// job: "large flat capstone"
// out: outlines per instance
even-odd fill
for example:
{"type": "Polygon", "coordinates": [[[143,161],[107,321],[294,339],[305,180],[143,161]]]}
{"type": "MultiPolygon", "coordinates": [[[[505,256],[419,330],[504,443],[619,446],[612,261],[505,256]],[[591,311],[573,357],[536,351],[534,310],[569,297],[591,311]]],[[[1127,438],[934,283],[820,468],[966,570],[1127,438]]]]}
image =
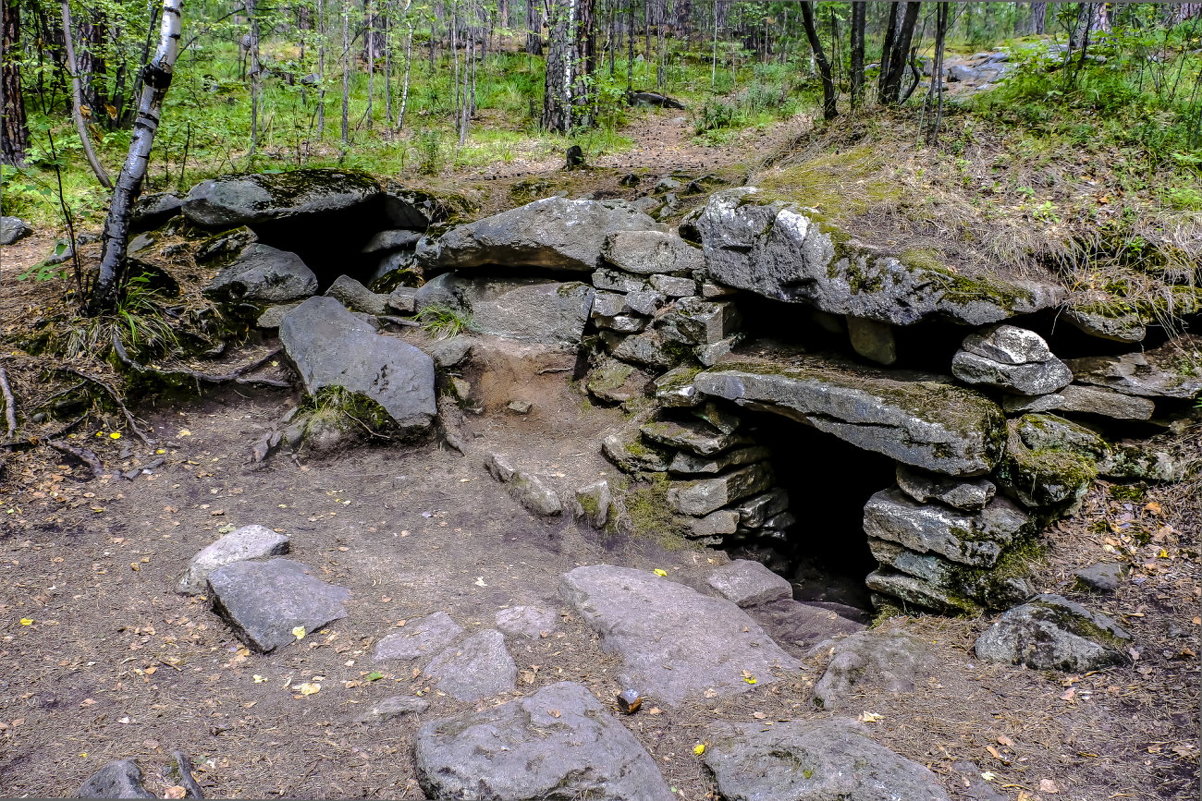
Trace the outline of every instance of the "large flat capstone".
{"type": "Polygon", "coordinates": [[[701,240],[710,277],[722,284],[782,301],[806,303],[823,311],[905,326],[933,317],[968,325],[983,325],[1056,305],[1063,297],[1063,291],[1045,285],[1008,282],[986,277],[969,277],[937,265],[911,263],[848,238],[816,218],[812,210],[781,202],[766,202],[754,187],[715,192],[708,203],[681,224],[682,231],[689,231],[701,240]]]}
{"type": "Polygon", "coordinates": [[[865,449],[881,453],[903,463],[946,475],[971,476],[990,473],[1005,449],[1004,415],[996,404],[976,392],[949,384],[934,376],[901,372],[887,373],[815,357],[793,356],[785,358],[724,363],[694,377],[697,392],[799,420],[865,449]]]}
{"type": "Polygon", "coordinates": [[[295,629],[302,626],[307,634],[347,615],[343,604],[350,596],[350,590],[318,580],[303,564],[284,558],[275,558],[265,561],[243,561],[227,565],[211,572],[207,578],[214,597],[214,608],[249,646],[261,652],[269,652],[296,640],[295,629]]]}
{"type": "Polygon", "coordinates": [[[728,600],[707,597],[685,586],[641,570],[604,565],[578,567],[563,576],[561,594],[601,636],[602,647],[621,656],[627,680],[658,703],[671,704],[702,696],[711,687],[731,694],[752,689],[751,678],[759,685],[774,682],[773,668],[794,669],[799,664],[776,645],[744,610],[728,600]]]}
{"type": "Polygon", "coordinates": [[[204,181],[193,188],[183,200],[183,212],[190,221],[203,227],[224,229],[266,221],[350,210],[369,202],[380,195],[382,189],[375,179],[365,173],[336,169],[305,169],[280,173],[225,176],[204,181]]]}
{"type": "Polygon", "coordinates": [[[523,801],[590,799],[597,801],[668,801],[675,798],[652,759],[635,737],[611,716],[584,686],[563,681],[543,688],[530,697],[428,723],[419,730],[415,745],[416,773],[421,788],[430,798],[523,801]]]}
{"type": "Polygon", "coordinates": [[[365,396],[376,402],[403,428],[418,429],[428,427],[436,415],[434,363],[427,354],[398,338],[382,335],[332,297],[312,297],[288,313],[280,324],[280,339],[288,356],[296,366],[307,391],[312,394],[325,387],[340,387],[365,396]]]}

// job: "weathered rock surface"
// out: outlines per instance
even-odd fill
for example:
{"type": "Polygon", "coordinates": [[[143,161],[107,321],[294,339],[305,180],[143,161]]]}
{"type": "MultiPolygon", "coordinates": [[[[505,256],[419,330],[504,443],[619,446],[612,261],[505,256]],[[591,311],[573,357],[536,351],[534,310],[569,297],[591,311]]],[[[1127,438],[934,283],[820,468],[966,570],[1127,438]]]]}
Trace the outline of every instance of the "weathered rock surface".
{"type": "Polygon", "coordinates": [[[1109,562],[1090,565],[1074,571],[1074,575],[1080,585],[1086,589],[1101,593],[1112,593],[1117,590],[1127,570],[1126,566],[1120,563],[1109,562]]]}
{"type": "Polygon", "coordinates": [[[259,316],[256,321],[256,326],[260,328],[269,329],[278,329],[284,318],[290,311],[300,305],[304,301],[295,301],[290,303],[268,306],[259,316]]]}
{"type": "Polygon", "coordinates": [[[1134,309],[1116,312],[1103,307],[1071,305],[1064,310],[1064,317],[1074,326],[1086,334],[1108,340],[1127,343],[1136,343],[1141,341],[1147,336],[1147,328],[1150,321],[1144,314],[1134,309]]]}
{"type": "Polygon", "coordinates": [[[725,363],[695,376],[694,384],[699,392],[800,420],[862,448],[884,454],[900,462],[943,474],[971,476],[990,472],[1001,455],[1005,444],[1004,421],[1000,407],[977,393],[942,382],[930,376],[865,370],[810,357],[793,357],[786,360],[725,363]]]}
{"type": "Polygon", "coordinates": [[[107,799],[156,798],[154,794],[145,789],[142,783],[142,772],[133,759],[126,759],[111,762],[92,775],[83,783],[75,794],[75,798],[90,799],[102,798],[107,799]]]}
{"type": "Polygon", "coordinates": [[[730,563],[714,570],[707,579],[708,584],[729,600],[744,608],[792,598],[792,586],[787,580],[773,572],[759,562],[748,560],[735,560],[730,563]]]}
{"type": "Polygon", "coordinates": [[[668,470],[670,457],[664,450],[644,442],[637,422],[607,436],[602,441],[602,453],[622,471],[633,473],[642,472],[664,472],[668,470]]]}
{"type": "Polygon", "coordinates": [[[297,254],[261,244],[251,244],[244,249],[234,261],[220,271],[204,289],[206,295],[217,300],[226,301],[243,300],[258,303],[283,303],[311,295],[317,290],[318,284],[316,276],[297,254]]]}
{"type": "Polygon", "coordinates": [[[705,457],[683,452],[677,453],[673,458],[669,466],[669,471],[675,474],[686,475],[705,475],[721,473],[732,468],[752,464],[766,460],[770,454],[769,449],[761,446],[753,446],[728,451],[713,456],[705,457]]]}
{"type": "Polygon", "coordinates": [[[33,228],[25,221],[20,218],[13,216],[2,216],[0,219],[0,245],[10,245],[29,235],[33,232],[33,228]]]}
{"type": "Polygon", "coordinates": [[[404,429],[424,429],[430,425],[436,414],[434,365],[430,357],[415,347],[397,338],[378,334],[375,329],[347,310],[334,298],[312,297],[286,315],[280,326],[280,339],[288,356],[296,366],[306,389],[311,395],[326,386],[344,387],[348,391],[364,395],[377,403],[404,429]]]}
{"type": "Polygon", "coordinates": [[[848,316],[846,320],[850,344],[856,353],[872,361],[885,366],[891,365],[897,360],[896,341],[891,324],[863,318],[848,316]]]}
{"type": "Polygon", "coordinates": [[[765,727],[761,723],[716,724],[705,731],[709,746],[702,758],[715,776],[721,797],[730,801],[950,801],[935,775],[922,766],[873,742],[851,724],[835,721],[795,721],[765,727]]]}
{"type": "Polygon", "coordinates": [[[434,657],[424,670],[425,674],[436,680],[439,689],[457,700],[468,702],[490,698],[514,688],[517,674],[515,663],[505,646],[503,634],[495,629],[486,629],[470,636],[456,645],[450,646],[434,657]]]}
{"type": "Polygon", "coordinates": [[[974,566],[993,567],[1004,548],[1020,535],[1029,531],[1032,523],[1028,515],[1004,498],[995,498],[979,513],[967,513],[939,506],[917,504],[898,489],[889,489],[874,494],[865,505],[863,522],[865,531],[869,536],[897,543],[917,553],[933,552],[959,563],[974,566]]]}
{"type": "Polygon", "coordinates": [[[1192,399],[1202,392],[1202,375],[1189,374],[1181,370],[1177,355],[1168,345],[1156,350],[1126,354],[1119,356],[1100,356],[1069,360],[1068,365],[1072,370],[1077,383],[1107,387],[1120,393],[1152,398],[1192,399]]]}
{"type": "Polygon", "coordinates": [[[625,202],[580,200],[553,197],[540,200],[478,221],[453,228],[436,241],[421,257],[428,267],[440,270],[470,268],[491,265],[536,267],[589,272],[598,267],[602,247],[610,234],[618,231],[661,230],[660,225],[625,202]]]}
{"type": "Polygon", "coordinates": [[[645,275],[660,274],[689,274],[704,267],[704,255],[702,250],[686,242],[677,235],[656,230],[639,230],[635,231],[619,231],[608,235],[600,254],[605,261],[626,272],[645,275]]]}
{"type": "Polygon", "coordinates": [[[701,420],[656,420],[645,424],[639,429],[644,437],[653,442],[669,447],[684,450],[698,456],[711,456],[727,450],[736,445],[747,445],[750,441],[732,432],[727,433],[716,429],[701,420]]]}
{"type": "Polygon", "coordinates": [[[565,682],[545,687],[530,697],[425,724],[416,736],[415,755],[417,778],[422,789],[430,798],[520,801],[545,801],[589,798],[598,801],[670,801],[674,797],[651,757],[628,730],[610,716],[583,685],[565,682]]]}
{"type": "Polygon", "coordinates": [[[169,219],[182,211],[183,200],[173,192],[160,192],[141,195],[135,203],[130,221],[130,231],[135,233],[156,228],[169,219]]]}
{"type": "Polygon", "coordinates": [[[621,656],[629,683],[640,688],[659,703],[670,705],[701,696],[710,687],[726,693],[743,693],[753,687],[744,680],[746,670],[760,685],[774,682],[773,669],[795,669],[799,664],[780,649],[744,611],[729,601],[708,597],[684,586],[643,571],[605,565],[579,567],[564,575],[560,593],[601,636],[602,647],[621,656]]]}
{"type": "Polygon", "coordinates": [[[938,662],[930,650],[920,639],[904,634],[883,634],[875,632],[860,632],[837,642],[834,646],[831,659],[825,671],[813,689],[814,703],[825,709],[835,709],[845,705],[859,694],[884,692],[893,694],[912,692],[918,684],[938,673],[938,662]]]}
{"type": "Polygon", "coordinates": [[[495,616],[497,629],[507,635],[537,639],[545,634],[555,631],[558,627],[559,616],[554,610],[543,607],[522,605],[500,610],[495,616]]]}
{"type": "Polygon", "coordinates": [[[773,473],[768,463],[758,463],[716,477],[684,482],[674,482],[668,493],[668,500],[673,509],[682,514],[700,517],[745,498],[768,490],[773,484],[773,473]]]}
{"type": "Polygon", "coordinates": [[[341,275],[334,281],[325,294],[338,300],[349,309],[373,315],[379,315],[388,313],[389,295],[377,294],[372,292],[360,282],[345,275],[341,275]]]}
{"type": "Polygon", "coordinates": [[[603,403],[623,403],[643,396],[645,389],[651,377],[631,365],[612,358],[606,358],[589,373],[585,380],[585,386],[590,395],[603,403]]]}
{"type": "Polygon", "coordinates": [[[588,320],[594,294],[593,287],[577,282],[561,282],[530,278],[499,279],[464,276],[457,273],[447,273],[437,277],[419,289],[414,297],[417,311],[432,305],[448,306],[470,317],[470,327],[476,332],[543,344],[579,344],[588,320]]]}
{"type": "Polygon", "coordinates": [[[1052,354],[1043,338],[1034,332],[1008,325],[1001,325],[967,336],[952,361],[952,373],[957,379],[968,384],[983,385],[1031,396],[1048,394],[1064,387],[1072,381],[1073,375],[1067,365],[1052,354]]]}
{"type": "Polygon", "coordinates": [[[385,636],[378,641],[373,652],[374,661],[397,660],[412,660],[432,655],[443,650],[457,639],[464,633],[464,629],[445,612],[441,611],[414,620],[410,620],[398,630],[385,636]]]}
{"type": "Polygon", "coordinates": [[[376,199],[382,190],[375,179],[365,173],[334,169],[305,169],[281,173],[234,175],[204,181],[193,188],[183,200],[183,212],[192,223],[209,228],[229,228],[275,220],[350,210],[376,199]]]}
{"type": "Polygon", "coordinates": [[[530,511],[536,514],[546,516],[552,516],[560,514],[563,510],[562,503],[556,491],[545,482],[543,478],[535,474],[519,470],[514,473],[508,485],[511,495],[530,511]]]}
{"type": "MultiPolygon", "coordinates": [[[[976,613],[979,609],[1003,609],[1025,600],[1035,594],[1030,576],[1031,566],[1020,551],[1005,551],[994,568],[971,568],[932,553],[917,553],[893,542],[870,538],[868,542],[872,556],[886,568],[891,568],[919,581],[921,585],[909,584],[911,595],[897,595],[899,599],[948,614],[976,613]],[[922,598],[912,594],[920,587],[925,593],[922,598]]],[[[874,580],[888,582],[878,572],[874,580]]]]}
{"type": "Polygon", "coordinates": [[[928,473],[898,465],[896,472],[896,480],[902,491],[919,503],[926,503],[936,501],[957,509],[968,511],[981,511],[996,494],[996,486],[987,479],[964,481],[928,473]]]}
{"type": "Polygon", "coordinates": [[[1012,283],[981,277],[973,278],[926,264],[907,264],[897,258],[846,238],[799,206],[779,202],[763,203],[755,189],[744,188],[714,193],[707,204],[684,221],[681,232],[701,239],[710,276],[720,283],[777,300],[806,303],[826,312],[905,326],[933,316],[968,325],[983,325],[1055,305],[1064,294],[1050,287],[1012,283]]]}
{"type": "Polygon", "coordinates": [[[367,254],[389,252],[402,249],[412,248],[421,239],[421,234],[413,230],[399,229],[390,229],[377,232],[362,249],[363,253],[367,254]]]}
{"type": "Polygon", "coordinates": [[[240,561],[220,567],[209,574],[208,581],[213,594],[215,611],[227,621],[241,639],[258,652],[269,652],[295,641],[294,628],[301,627],[310,633],[346,616],[343,604],[350,596],[350,590],[323,582],[311,575],[307,567],[289,559],[275,558],[265,561],[240,561]]]}
{"type": "Polygon", "coordinates": [[[190,562],[178,584],[177,591],[183,594],[194,595],[206,591],[208,574],[225,565],[244,560],[276,556],[288,553],[291,538],[260,525],[248,525],[226,534],[200,551],[190,562]]]}
{"type": "Polygon", "coordinates": [[[1022,664],[1035,669],[1083,672],[1129,662],[1125,649],[1132,637],[1112,619],[1057,595],[1046,594],[1037,596],[1028,603],[1005,612],[975,643],[977,657],[992,661],[1022,664]]]}
{"type": "Polygon", "coordinates": [[[833,609],[818,604],[801,602],[787,598],[748,608],[748,614],[786,651],[800,657],[806,656],[811,648],[835,636],[857,632],[864,629],[865,624],[841,615],[833,609]]]}
{"type": "Polygon", "coordinates": [[[612,502],[612,495],[608,481],[603,479],[580,488],[575,491],[572,501],[572,512],[574,517],[597,529],[603,528],[609,520],[610,509],[612,502]]]}
{"type": "Polygon", "coordinates": [[[425,712],[429,708],[430,702],[424,699],[412,696],[397,695],[386,698],[372,705],[366,712],[359,716],[358,721],[362,723],[383,723],[398,717],[425,712]]]}
{"type": "Polygon", "coordinates": [[[865,577],[865,585],[871,590],[883,596],[900,601],[905,605],[947,614],[965,614],[973,616],[979,615],[985,610],[982,606],[965,597],[926,580],[909,574],[883,567],[873,571],[865,577]]]}
{"type": "Polygon", "coordinates": [[[1003,399],[1003,408],[1010,413],[1041,412],[1057,411],[1070,414],[1086,414],[1122,420],[1150,420],[1155,410],[1155,403],[1151,399],[1125,394],[1101,387],[1070,384],[1057,392],[1037,397],[1009,396],[1003,399]]]}

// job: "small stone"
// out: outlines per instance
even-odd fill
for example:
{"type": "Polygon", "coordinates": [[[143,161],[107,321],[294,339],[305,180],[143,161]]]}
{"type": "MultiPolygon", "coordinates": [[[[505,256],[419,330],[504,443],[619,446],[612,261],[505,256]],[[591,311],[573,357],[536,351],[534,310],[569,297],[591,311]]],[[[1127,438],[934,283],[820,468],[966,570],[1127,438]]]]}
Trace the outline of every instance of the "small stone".
{"type": "Polygon", "coordinates": [[[759,562],[748,560],[736,560],[713,571],[707,579],[708,584],[728,599],[744,608],[762,605],[783,599],[792,598],[792,586],[790,582],[770,570],[759,562]]]}
{"type": "Polygon", "coordinates": [[[594,323],[600,328],[611,330],[620,333],[636,333],[642,331],[646,326],[647,322],[646,318],[630,315],[617,315],[612,317],[594,316],[594,323]]]}
{"type": "Polygon", "coordinates": [[[256,327],[267,329],[274,329],[279,328],[285,316],[291,311],[300,305],[304,301],[296,301],[291,303],[274,305],[267,307],[258,318],[256,322],[256,327]]]}
{"type": "Polygon", "coordinates": [[[771,468],[765,463],[758,463],[718,477],[690,482],[678,482],[668,491],[668,500],[673,509],[682,514],[700,517],[752,495],[765,491],[771,486],[773,479],[771,468]]]}
{"type": "Polygon", "coordinates": [[[745,466],[766,460],[771,455],[769,449],[761,446],[735,449],[715,456],[703,457],[683,452],[675,454],[669,466],[669,472],[682,475],[705,475],[718,474],[733,467],[745,466]]]}
{"type": "Polygon", "coordinates": [[[626,294],[630,292],[648,289],[648,284],[645,279],[611,268],[602,267],[593,272],[591,276],[591,282],[596,289],[626,294]]]}
{"type": "Polygon", "coordinates": [[[504,483],[511,481],[516,471],[512,464],[506,456],[498,453],[490,453],[485,459],[484,465],[492,477],[499,482],[504,483]]]}
{"type": "Polygon", "coordinates": [[[902,465],[897,465],[896,476],[899,487],[909,496],[920,503],[925,503],[934,500],[954,508],[969,511],[980,511],[992,500],[996,493],[996,485],[986,479],[958,479],[929,473],[902,465]]]}
{"type": "Polygon", "coordinates": [[[650,280],[652,286],[658,291],[671,298],[691,297],[697,295],[697,282],[691,279],[664,275],[653,275],[650,280]]]}
{"type": "Polygon", "coordinates": [[[627,688],[617,694],[616,698],[620,712],[624,714],[633,714],[638,711],[642,704],[643,699],[636,689],[627,688]]]}
{"type": "Polygon", "coordinates": [[[447,647],[464,633],[463,627],[458,624],[445,612],[439,611],[430,615],[407,621],[406,625],[379,640],[373,652],[373,661],[402,660],[413,660],[436,653],[447,647]]]}
{"type": "Polygon", "coordinates": [[[603,403],[623,403],[643,396],[649,377],[644,373],[633,366],[619,360],[607,357],[589,372],[584,381],[586,390],[593,398],[603,403]]]}
{"type": "Polygon", "coordinates": [[[892,364],[897,360],[896,344],[892,326],[888,323],[848,315],[846,320],[851,346],[856,353],[874,362],[887,366],[892,364]]]}
{"type": "Polygon", "coordinates": [[[977,356],[1005,365],[1017,365],[1046,362],[1054,358],[1052,353],[1045,340],[1035,332],[1009,325],[998,325],[966,337],[962,344],[962,349],[977,356]]]}
{"type": "Polygon", "coordinates": [[[74,797],[84,799],[102,799],[157,798],[142,785],[142,772],[133,759],[125,759],[111,762],[89,777],[80,787],[74,797]]]}
{"type": "Polygon", "coordinates": [[[711,367],[715,365],[724,357],[733,351],[744,339],[745,335],[741,332],[711,344],[698,346],[695,353],[697,359],[704,367],[711,367]]]}
{"type": "Polygon", "coordinates": [[[621,293],[606,291],[596,291],[590,315],[592,319],[614,317],[622,313],[626,306],[626,295],[621,293]]]}
{"type": "Polygon", "coordinates": [[[754,497],[740,504],[736,508],[740,516],[740,522],[742,526],[753,529],[763,526],[765,521],[783,512],[787,508],[788,502],[787,494],[782,489],[778,488],[754,497]]]}
{"type": "Polygon", "coordinates": [[[20,218],[11,216],[4,216],[0,218],[0,245],[10,245],[31,234],[33,231],[32,227],[25,221],[20,218]]]}
{"type": "Polygon", "coordinates": [[[702,421],[682,421],[661,420],[646,423],[639,429],[648,440],[673,448],[682,449],[699,456],[709,456],[720,453],[734,446],[745,444],[749,441],[743,436],[733,433],[724,433],[702,421]]]}
{"type": "Polygon", "coordinates": [[[637,425],[631,425],[614,434],[605,437],[602,442],[602,453],[620,469],[628,473],[647,472],[666,472],[669,467],[669,457],[663,450],[644,441],[637,425]]]}
{"type": "Polygon", "coordinates": [[[697,539],[713,543],[720,541],[722,537],[734,534],[738,531],[739,518],[737,513],[728,509],[719,509],[699,519],[691,521],[688,536],[693,539],[697,539]]]}
{"type": "Polygon", "coordinates": [[[421,237],[421,234],[415,231],[402,229],[382,230],[375,234],[364,247],[361,252],[365,254],[371,254],[413,248],[421,237]]]}
{"type": "Polygon", "coordinates": [[[1079,584],[1085,589],[1108,594],[1116,591],[1127,572],[1126,566],[1119,563],[1099,563],[1076,570],[1074,574],[1079,584]]]}
{"type": "Polygon", "coordinates": [[[349,309],[372,315],[379,315],[386,314],[391,296],[373,293],[360,282],[345,275],[340,275],[329,288],[325,294],[338,300],[349,309]]]}
{"type": "Polygon", "coordinates": [[[536,475],[519,470],[514,473],[509,485],[511,494],[526,508],[533,513],[544,516],[552,516],[559,515],[563,510],[562,504],[556,492],[546,484],[542,478],[536,475]]]}
{"type": "Polygon", "coordinates": [[[532,404],[527,401],[514,400],[507,404],[507,409],[519,415],[525,415],[529,414],[532,408],[532,404]]]}
{"type": "Polygon", "coordinates": [[[653,381],[654,392],[655,398],[667,407],[691,407],[699,405],[703,400],[692,383],[692,379],[698,372],[695,368],[683,367],[674,368],[653,381]]]}
{"type": "Polygon", "coordinates": [[[177,591],[182,594],[191,595],[201,594],[206,590],[208,575],[214,570],[235,562],[285,554],[290,550],[290,538],[260,525],[248,525],[226,534],[200,551],[192,560],[178,583],[177,591]]]}
{"type": "Polygon", "coordinates": [[[459,377],[451,377],[450,384],[453,396],[461,402],[469,399],[472,389],[472,384],[468,381],[459,377]]]}
{"type": "Polygon", "coordinates": [[[413,314],[416,310],[416,299],[417,287],[398,286],[388,295],[387,306],[393,310],[405,314],[413,314]]]}
{"type": "Polygon", "coordinates": [[[203,290],[205,295],[219,301],[243,301],[271,304],[293,301],[313,294],[318,284],[316,276],[297,254],[260,244],[253,244],[246,247],[230,265],[221,270],[203,290]]]}
{"type": "Polygon", "coordinates": [[[677,301],[657,318],[656,327],[667,340],[691,346],[708,346],[717,344],[738,333],[742,320],[735,303],[704,301],[694,297],[688,297],[677,301]]]}
{"type": "Polygon", "coordinates": [[[644,316],[653,316],[665,302],[666,298],[662,293],[651,290],[641,290],[628,293],[625,297],[625,310],[644,316]]]}
{"type": "Polygon", "coordinates": [[[595,529],[601,529],[608,523],[610,506],[612,502],[611,492],[608,481],[603,479],[576,490],[574,496],[572,509],[574,518],[585,522],[595,529]]]}
{"type": "Polygon", "coordinates": [[[411,696],[398,695],[387,698],[372,705],[369,710],[357,719],[362,723],[383,723],[398,717],[423,713],[428,709],[430,704],[427,700],[411,696]]]}
{"type": "Polygon", "coordinates": [[[726,298],[737,294],[738,290],[711,282],[707,281],[702,283],[701,288],[701,294],[704,299],[726,298]]]}
{"type": "Polygon", "coordinates": [[[845,706],[857,696],[881,693],[899,694],[912,692],[929,677],[938,674],[939,662],[923,641],[908,635],[863,631],[841,640],[834,647],[832,657],[825,671],[812,690],[815,705],[828,710],[845,706]]]}
{"type": "Polygon", "coordinates": [[[624,361],[659,369],[671,368],[689,359],[688,353],[676,343],[667,341],[659,330],[646,330],[640,333],[628,336],[610,350],[613,356],[624,361]]]}
{"type": "Polygon", "coordinates": [[[531,639],[538,639],[549,634],[557,629],[559,616],[554,610],[537,606],[516,606],[498,611],[495,618],[497,628],[506,635],[523,637],[531,639]]]}
{"type": "Polygon", "coordinates": [[[431,357],[437,367],[445,370],[460,365],[470,354],[473,347],[472,339],[464,335],[457,335],[444,339],[437,339],[421,345],[421,349],[431,357]]]}
{"type": "Polygon", "coordinates": [[[485,629],[469,637],[457,645],[449,647],[436,656],[425,668],[425,674],[436,680],[440,690],[460,701],[473,702],[496,696],[515,687],[517,674],[515,663],[506,648],[502,633],[493,629],[485,629]]]}

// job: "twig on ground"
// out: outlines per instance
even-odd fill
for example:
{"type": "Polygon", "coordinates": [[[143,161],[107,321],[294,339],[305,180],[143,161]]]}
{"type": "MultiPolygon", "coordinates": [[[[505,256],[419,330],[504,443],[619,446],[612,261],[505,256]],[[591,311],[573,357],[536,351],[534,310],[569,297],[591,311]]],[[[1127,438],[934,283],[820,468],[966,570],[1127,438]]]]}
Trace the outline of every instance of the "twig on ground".
{"type": "Polygon", "coordinates": [[[181,751],[177,750],[172,752],[172,757],[175,762],[176,769],[179,775],[179,783],[186,791],[185,798],[204,799],[204,794],[192,774],[192,766],[189,757],[181,751]]]}
{"type": "Polygon", "coordinates": [[[11,441],[16,433],[17,426],[15,408],[15,399],[9,383],[6,370],[0,367],[0,392],[3,396],[5,407],[5,417],[7,429],[6,440],[11,441]]]}
{"type": "Polygon", "coordinates": [[[149,448],[153,449],[156,443],[146,435],[137,424],[136,419],[125,405],[120,395],[114,387],[102,380],[71,367],[58,367],[57,370],[68,372],[96,385],[103,389],[117,405],[121,411],[127,423],[136,436],[149,448]]]}
{"type": "Polygon", "coordinates": [[[73,456],[88,466],[97,479],[108,475],[102,463],[95,453],[87,449],[68,444],[59,440],[47,440],[45,444],[56,450],[73,456]]]}

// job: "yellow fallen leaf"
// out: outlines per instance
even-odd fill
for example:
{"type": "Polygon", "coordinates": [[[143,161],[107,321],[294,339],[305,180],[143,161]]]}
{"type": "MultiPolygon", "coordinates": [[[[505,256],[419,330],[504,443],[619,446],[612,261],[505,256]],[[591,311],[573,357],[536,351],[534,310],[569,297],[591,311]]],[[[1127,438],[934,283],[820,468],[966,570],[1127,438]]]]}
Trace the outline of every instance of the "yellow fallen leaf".
{"type": "Polygon", "coordinates": [[[258,684],[259,683],[265,683],[268,679],[261,675],[255,674],[253,677],[254,683],[258,684]]]}
{"type": "Polygon", "coordinates": [[[109,438],[115,440],[120,439],[122,435],[118,432],[113,432],[109,434],[109,438]]]}
{"type": "Polygon", "coordinates": [[[653,570],[653,573],[658,576],[663,577],[669,576],[668,575],[667,571],[658,568],[653,570]]]}
{"type": "Polygon", "coordinates": [[[19,621],[21,626],[30,626],[34,623],[34,619],[23,618],[19,621]]]}
{"type": "Polygon", "coordinates": [[[699,743],[693,747],[693,753],[699,756],[703,754],[706,749],[706,745],[703,743],[699,743]]]}
{"type": "Polygon", "coordinates": [[[743,679],[746,683],[750,685],[754,685],[758,683],[758,680],[753,676],[744,676],[743,679]]]}
{"type": "Polygon", "coordinates": [[[298,626],[292,629],[291,632],[296,639],[301,640],[308,636],[304,626],[303,626],[298,626]]]}
{"type": "Polygon", "coordinates": [[[155,454],[158,455],[162,455],[166,453],[166,450],[162,448],[159,448],[155,450],[155,454]]]}
{"type": "Polygon", "coordinates": [[[191,436],[192,432],[186,428],[182,428],[177,433],[177,437],[184,437],[191,436]]]}
{"type": "Polygon", "coordinates": [[[312,682],[308,682],[298,685],[296,688],[302,696],[308,696],[320,692],[322,686],[318,683],[312,682]]]}
{"type": "Polygon", "coordinates": [[[870,723],[879,721],[884,719],[883,715],[877,713],[864,711],[858,718],[862,722],[870,723]]]}

